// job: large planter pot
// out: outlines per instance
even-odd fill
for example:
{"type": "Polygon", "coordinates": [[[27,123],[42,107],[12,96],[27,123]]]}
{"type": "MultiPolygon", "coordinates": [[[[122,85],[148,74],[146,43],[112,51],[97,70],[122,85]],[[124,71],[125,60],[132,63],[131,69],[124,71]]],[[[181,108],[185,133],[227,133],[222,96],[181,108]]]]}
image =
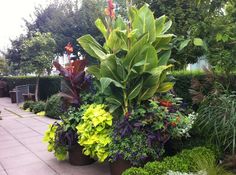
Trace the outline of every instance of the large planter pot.
{"type": "Polygon", "coordinates": [[[115,162],[111,163],[110,162],[110,167],[111,175],[122,175],[122,174],[125,170],[130,168],[132,166],[130,162],[126,160],[122,159],[117,159],[115,162]]]}
{"type": "Polygon", "coordinates": [[[69,161],[71,165],[78,165],[80,166],[87,165],[91,164],[95,162],[96,161],[88,156],[86,156],[82,153],[83,147],[78,144],[74,145],[69,151],[69,161]]]}

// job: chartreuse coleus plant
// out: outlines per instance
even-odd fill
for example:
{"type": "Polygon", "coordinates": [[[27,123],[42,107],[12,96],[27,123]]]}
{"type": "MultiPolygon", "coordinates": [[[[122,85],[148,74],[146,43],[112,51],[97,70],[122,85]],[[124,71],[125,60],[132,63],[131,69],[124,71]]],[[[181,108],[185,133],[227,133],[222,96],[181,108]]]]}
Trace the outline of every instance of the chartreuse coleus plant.
{"type": "Polygon", "coordinates": [[[59,160],[65,160],[67,155],[67,151],[66,147],[65,147],[61,145],[57,144],[56,139],[56,133],[58,129],[61,125],[61,124],[56,123],[58,124],[51,124],[48,126],[48,130],[46,131],[44,136],[43,141],[48,143],[48,151],[50,152],[54,152],[55,157],[59,160]]]}
{"type": "Polygon", "coordinates": [[[112,125],[112,115],[108,112],[106,112],[105,107],[104,105],[100,104],[93,104],[88,107],[88,108],[84,113],[81,121],[76,128],[77,129],[78,139],[78,143],[82,146],[84,147],[83,152],[85,155],[89,155],[94,158],[101,162],[102,162],[108,157],[109,153],[108,149],[108,145],[112,140],[110,136],[112,131],[111,127],[112,125]]]}
{"type": "Polygon", "coordinates": [[[100,64],[91,66],[88,68],[88,72],[94,75],[100,82],[102,92],[107,95],[106,99],[109,106],[110,112],[115,112],[112,114],[117,114],[117,111],[124,110],[118,113],[123,116],[128,113],[132,109],[134,105],[138,105],[142,102],[150,98],[157,92],[165,92],[171,89],[173,86],[173,82],[166,82],[166,72],[173,66],[167,64],[171,54],[170,47],[170,43],[174,34],[165,34],[171,26],[172,22],[167,20],[166,15],[156,19],[146,3],[140,10],[134,7],[128,7],[129,14],[129,18],[128,22],[124,21],[121,17],[113,18],[106,27],[100,18],[96,20],[96,25],[103,35],[106,41],[102,47],[91,35],[86,35],[79,38],[78,41],[84,50],[92,57],[98,60],[100,64]]]}

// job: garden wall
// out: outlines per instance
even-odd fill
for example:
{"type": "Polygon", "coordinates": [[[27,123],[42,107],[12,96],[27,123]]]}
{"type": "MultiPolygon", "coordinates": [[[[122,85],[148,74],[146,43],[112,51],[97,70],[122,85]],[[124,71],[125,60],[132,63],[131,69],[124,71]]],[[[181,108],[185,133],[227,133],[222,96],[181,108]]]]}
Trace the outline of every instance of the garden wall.
{"type": "MultiPolygon", "coordinates": [[[[61,77],[57,76],[49,76],[45,77],[41,77],[39,83],[39,95],[41,100],[45,100],[52,95],[57,93],[60,91],[61,83],[61,77]]],[[[32,84],[36,84],[36,77],[30,76],[14,76],[12,77],[0,77],[0,80],[6,81],[8,85],[8,89],[11,90],[16,86],[21,85],[32,84]]]]}

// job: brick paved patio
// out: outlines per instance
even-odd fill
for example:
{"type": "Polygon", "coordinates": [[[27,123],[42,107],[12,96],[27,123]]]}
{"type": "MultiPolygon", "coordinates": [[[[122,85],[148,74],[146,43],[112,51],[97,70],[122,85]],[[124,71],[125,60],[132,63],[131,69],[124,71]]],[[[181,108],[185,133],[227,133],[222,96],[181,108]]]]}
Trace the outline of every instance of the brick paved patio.
{"type": "Polygon", "coordinates": [[[43,135],[46,129],[48,124],[55,121],[51,119],[46,117],[40,117],[33,114],[29,112],[26,112],[18,108],[17,104],[11,104],[9,98],[0,98],[0,108],[2,120],[0,120],[0,175],[109,175],[109,170],[107,164],[102,164],[95,163],[91,165],[87,166],[72,166],[66,161],[60,162],[56,160],[52,153],[47,152],[47,145],[42,142],[43,135]]]}

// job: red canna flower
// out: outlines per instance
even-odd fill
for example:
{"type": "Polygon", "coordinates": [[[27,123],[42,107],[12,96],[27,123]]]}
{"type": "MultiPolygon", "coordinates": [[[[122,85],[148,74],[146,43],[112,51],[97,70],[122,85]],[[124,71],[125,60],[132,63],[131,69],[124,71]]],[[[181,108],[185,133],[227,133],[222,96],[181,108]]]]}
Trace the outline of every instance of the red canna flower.
{"type": "Polygon", "coordinates": [[[159,101],[161,106],[167,107],[171,107],[172,106],[172,102],[171,102],[167,100],[161,100],[159,101]]]}
{"type": "Polygon", "coordinates": [[[65,49],[68,55],[71,55],[69,54],[73,53],[73,47],[71,43],[69,42],[65,47],[65,49]]]}
{"type": "Polygon", "coordinates": [[[105,8],[105,14],[113,19],[115,18],[115,10],[114,12],[115,6],[112,0],[107,0],[108,6],[109,7],[105,8]]]}

